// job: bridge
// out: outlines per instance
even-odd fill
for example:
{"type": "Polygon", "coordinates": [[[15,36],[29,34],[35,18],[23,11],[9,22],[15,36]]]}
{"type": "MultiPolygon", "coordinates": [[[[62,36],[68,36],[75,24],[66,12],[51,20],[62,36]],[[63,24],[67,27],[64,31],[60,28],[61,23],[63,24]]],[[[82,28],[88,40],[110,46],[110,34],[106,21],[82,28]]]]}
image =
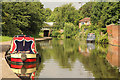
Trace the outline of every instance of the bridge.
{"type": "Polygon", "coordinates": [[[41,29],[43,32],[43,36],[46,37],[50,37],[51,32],[53,27],[53,24],[56,22],[44,22],[46,25],[41,29]]]}

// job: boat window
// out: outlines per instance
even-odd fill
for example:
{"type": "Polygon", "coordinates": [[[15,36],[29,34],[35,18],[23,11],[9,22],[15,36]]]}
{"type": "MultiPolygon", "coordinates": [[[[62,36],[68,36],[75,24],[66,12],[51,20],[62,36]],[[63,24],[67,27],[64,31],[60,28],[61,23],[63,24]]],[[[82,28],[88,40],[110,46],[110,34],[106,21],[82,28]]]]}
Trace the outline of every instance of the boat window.
{"type": "Polygon", "coordinates": [[[28,35],[24,36],[27,37],[31,37],[28,35]]]}
{"type": "Polygon", "coordinates": [[[30,51],[31,54],[32,52],[31,46],[33,42],[34,41],[23,41],[25,40],[19,41],[17,40],[15,41],[16,45],[16,49],[17,53],[19,51],[30,51]],[[25,43],[24,44],[24,42],[25,42],[25,43]]]}
{"type": "Polygon", "coordinates": [[[13,37],[24,37],[24,35],[16,35],[13,37]]]}
{"type": "Polygon", "coordinates": [[[30,51],[31,53],[32,49],[31,51],[31,46],[33,42],[34,41],[28,41],[30,42],[25,41],[25,45],[24,50],[26,51],[30,51]]]}
{"type": "Polygon", "coordinates": [[[23,51],[23,41],[16,41],[18,40],[15,41],[16,45],[16,51],[23,51]]]}

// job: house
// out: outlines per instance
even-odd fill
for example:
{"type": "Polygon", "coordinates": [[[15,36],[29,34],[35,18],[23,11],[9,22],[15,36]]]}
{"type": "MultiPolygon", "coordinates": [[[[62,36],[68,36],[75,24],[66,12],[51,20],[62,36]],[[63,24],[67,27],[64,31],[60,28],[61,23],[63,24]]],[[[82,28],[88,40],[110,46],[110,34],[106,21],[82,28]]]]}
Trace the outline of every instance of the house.
{"type": "Polygon", "coordinates": [[[91,24],[90,20],[91,19],[87,17],[82,19],[79,21],[79,27],[80,29],[82,25],[90,25],[91,24]]]}

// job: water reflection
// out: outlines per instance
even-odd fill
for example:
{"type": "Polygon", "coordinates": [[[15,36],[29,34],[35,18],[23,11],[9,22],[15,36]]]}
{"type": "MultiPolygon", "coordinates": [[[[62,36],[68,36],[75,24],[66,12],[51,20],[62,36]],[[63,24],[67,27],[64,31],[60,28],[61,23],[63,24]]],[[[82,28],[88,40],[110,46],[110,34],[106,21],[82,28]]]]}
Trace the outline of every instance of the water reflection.
{"type": "Polygon", "coordinates": [[[108,52],[106,58],[111,65],[113,66],[120,67],[120,58],[119,60],[120,54],[119,56],[120,52],[119,54],[120,48],[120,47],[116,46],[109,45],[108,52]]]}
{"type": "MultiPolygon", "coordinates": [[[[70,39],[62,40],[53,39],[52,41],[51,39],[49,46],[52,46],[52,48],[41,48],[39,54],[40,52],[42,56],[42,60],[41,62],[43,63],[43,67],[40,73],[39,79],[40,78],[53,78],[57,77],[62,78],[89,78],[93,77],[98,78],[118,78],[118,69],[114,67],[112,67],[106,59],[106,57],[108,50],[108,45],[103,45],[92,43],[86,43],[85,41],[71,40],[70,39]]],[[[37,43],[40,44],[40,43],[41,42],[37,43]]]]}
{"type": "Polygon", "coordinates": [[[7,61],[12,71],[22,80],[32,80],[30,79],[35,80],[33,79],[37,78],[37,76],[39,76],[41,68],[40,70],[39,66],[40,68],[40,58],[39,60],[38,57],[36,62],[22,63],[15,63],[14,61],[14,64],[11,60],[7,61]]]}
{"type": "MultiPolygon", "coordinates": [[[[91,51],[90,49],[88,53],[86,50],[87,49],[89,49],[87,45],[86,44],[88,43],[81,43],[79,46],[79,53],[80,51],[81,55],[79,55],[79,59],[81,63],[82,62],[85,68],[86,69],[92,72],[94,77],[97,78],[118,78],[119,74],[120,75],[117,68],[111,66],[106,59],[106,55],[108,51],[109,47],[108,49],[108,45],[101,45],[95,44],[95,47],[93,48],[91,48],[91,51]],[[83,50],[81,53],[81,49],[83,50]]],[[[117,51],[119,50],[114,50],[117,51]]]]}
{"type": "Polygon", "coordinates": [[[34,78],[35,77],[36,65],[37,64],[28,64],[20,65],[14,64],[10,64],[11,69],[16,75],[22,79],[28,78],[31,79],[29,78],[34,78]]]}
{"type": "Polygon", "coordinates": [[[80,42],[79,48],[79,52],[85,56],[90,56],[90,52],[95,49],[95,43],[85,43],[85,41],[83,45],[83,43],[81,44],[80,42]]]}
{"type": "MultiPolygon", "coordinates": [[[[86,71],[83,65],[78,59],[79,52],[78,49],[79,44],[77,43],[80,41],[69,40],[71,39],[65,40],[58,40],[54,39],[49,43],[51,43],[52,49],[50,48],[42,48],[41,53],[42,57],[42,61],[44,65],[43,69],[40,74],[39,78],[92,78],[93,76],[91,72],[90,71],[86,71]]],[[[41,42],[37,43],[40,44],[40,43],[41,42]]]]}

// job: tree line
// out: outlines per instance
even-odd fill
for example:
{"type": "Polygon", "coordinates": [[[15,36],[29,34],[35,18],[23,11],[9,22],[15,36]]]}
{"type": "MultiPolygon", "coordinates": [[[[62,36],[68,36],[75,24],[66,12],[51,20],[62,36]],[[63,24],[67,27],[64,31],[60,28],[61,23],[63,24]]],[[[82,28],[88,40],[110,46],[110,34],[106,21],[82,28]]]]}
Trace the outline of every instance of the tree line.
{"type": "MultiPolygon", "coordinates": [[[[66,29],[65,31],[70,30],[70,31],[75,30],[73,31],[74,37],[76,33],[75,31],[79,32],[78,28],[79,20],[80,20],[86,17],[90,17],[91,19],[92,26],[90,26],[90,29],[95,30],[93,29],[98,29],[101,31],[105,31],[100,28],[105,28],[107,24],[108,25],[113,23],[117,25],[120,18],[120,13],[119,15],[120,7],[119,9],[120,3],[120,2],[88,2],[82,6],[79,10],[75,10],[77,9],[71,4],[73,3],[66,4],[59,7],[57,7],[52,11],[48,8],[45,9],[43,6],[45,6],[40,2],[2,2],[2,35],[8,36],[12,36],[18,34],[25,33],[23,34],[34,35],[38,35],[40,31],[44,24],[43,22],[45,21],[50,22],[56,22],[53,27],[57,30],[62,29],[66,29]],[[73,30],[72,28],[73,24],[75,28],[73,30]],[[70,29],[67,29],[69,26],[70,26],[70,29]]],[[[65,35],[72,35],[72,33],[69,33],[65,35]]],[[[70,32],[68,31],[66,33],[70,32]]]]}
{"type": "Polygon", "coordinates": [[[96,34],[100,34],[98,33],[103,32],[105,34],[107,32],[106,29],[106,25],[112,24],[116,24],[116,25],[120,24],[118,22],[120,18],[120,13],[119,15],[120,7],[119,9],[120,3],[120,2],[88,2],[85,4],[77,10],[76,9],[72,4],[72,3],[67,4],[63,5],[60,7],[56,7],[49,17],[48,16],[48,21],[57,22],[53,25],[56,27],[56,30],[62,29],[61,28],[65,30],[64,34],[65,36],[69,35],[73,35],[74,36],[78,35],[77,33],[81,32],[77,29],[79,24],[79,20],[80,20],[86,17],[90,17],[90,20],[92,25],[90,26],[84,26],[86,25],[82,26],[88,28],[89,31],[85,33],[91,32],[95,32],[93,33],[99,32],[96,34]],[[72,23],[76,29],[74,29],[70,26],[72,26],[72,23]]]}
{"type": "Polygon", "coordinates": [[[76,10],[74,6],[72,6],[72,3],[68,4],[66,4],[60,7],[56,7],[52,13],[49,17],[48,21],[56,22],[61,23],[70,22],[74,24],[74,25],[78,25],[80,19],[82,19],[86,17],[90,17],[91,19],[92,24],[95,24],[93,25],[103,23],[102,27],[106,27],[104,26],[107,25],[114,23],[114,24],[118,24],[120,13],[119,15],[120,8],[119,10],[120,2],[88,2],[85,4],[80,8],[78,9],[80,10],[76,10]]]}

